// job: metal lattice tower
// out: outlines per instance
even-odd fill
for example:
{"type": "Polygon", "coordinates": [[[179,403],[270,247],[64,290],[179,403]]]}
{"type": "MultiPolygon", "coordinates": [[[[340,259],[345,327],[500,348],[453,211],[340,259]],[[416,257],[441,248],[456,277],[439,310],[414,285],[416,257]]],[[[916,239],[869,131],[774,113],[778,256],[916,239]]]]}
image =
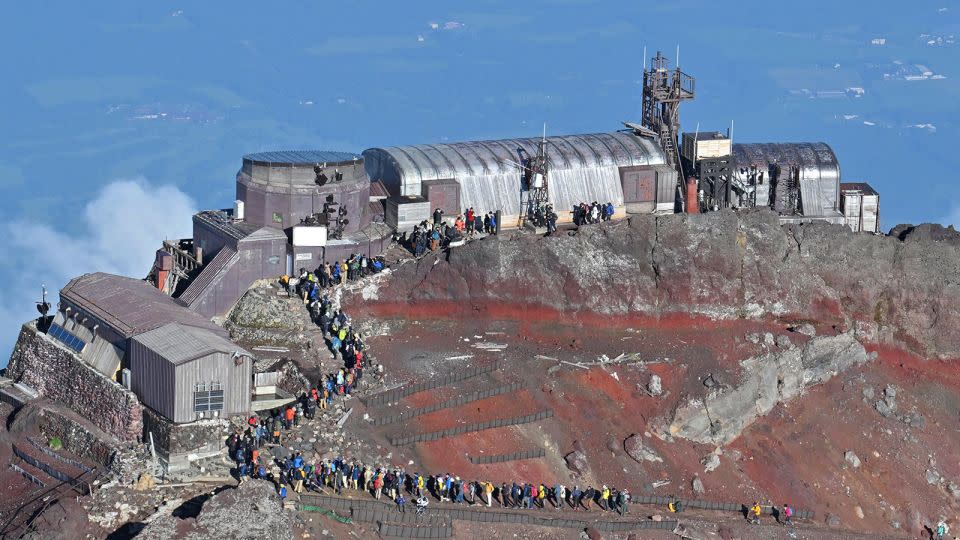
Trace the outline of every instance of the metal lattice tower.
{"type": "Polygon", "coordinates": [[[659,51],[652,60],[650,68],[644,70],[643,79],[642,126],[655,133],[665,154],[668,164],[677,169],[680,174],[679,179],[683,182],[684,176],[679,158],[678,141],[680,130],[679,106],[681,102],[695,99],[695,79],[681,71],[679,66],[670,71],[668,59],[659,51]]]}
{"type": "Polygon", "coordinates": [[[518,226],[523,227],[528,219],[534,216],[544,214],[549,203],[547,142],[545,136],[537,144],[537,152],[536,156],[530,156],[521,148],[517,148],[522,181],[521,186],[527,190],[521,192],[520,216],[518,226]]]}

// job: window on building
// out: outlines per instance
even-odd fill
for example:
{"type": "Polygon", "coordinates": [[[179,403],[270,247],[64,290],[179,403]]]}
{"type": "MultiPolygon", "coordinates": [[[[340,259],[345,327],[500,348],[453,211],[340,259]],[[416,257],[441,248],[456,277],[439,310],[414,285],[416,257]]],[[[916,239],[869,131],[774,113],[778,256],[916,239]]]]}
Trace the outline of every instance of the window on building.
{"type": "Polygon", "coordinates": [[[222,411],[224,403],[224,393],[220,382],[216,381],[208,383],[197,383],[194,395],[194,408],[195,412],[222,411]]]}
{"type": "Polygon", "coordinates": [[[51,324],[47,334],[53,337],[67,347],[79,354],[82,352],[86,344],[85,342],[72,333],[68,331],[58,324],[51,324]]]}
{"type": "Polygon", "coordinates": [[[272,218],[274,223],[282,224],[283,220],[283,218],[282,214],[278,212],[274,212],[272,218]]]}

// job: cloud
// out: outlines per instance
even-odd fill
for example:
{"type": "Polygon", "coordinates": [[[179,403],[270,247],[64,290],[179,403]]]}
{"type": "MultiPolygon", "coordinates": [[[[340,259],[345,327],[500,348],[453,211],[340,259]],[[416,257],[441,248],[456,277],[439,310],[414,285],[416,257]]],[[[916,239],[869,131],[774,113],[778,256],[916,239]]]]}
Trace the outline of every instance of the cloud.
{"type": "Polygon", "coordinates": [[[55,306],[57,299],[57,292],[69,279],[85,273],[101,271],[141,278],[147,274],[163,239],[191,236],[192,218],[196,207],[192,199],[174,186],[152,186],[142,178],[115,181],[105,186],[83,209],[80,219],[64,219],[62,223],[42,223],[20,220],[0,224],[0,246],[6,258],[0,270],[0,279],[5,285],[0,291],[0,365],[5,365],[22,323],[36,316],[34,304],[40,297],[42,283],[51,291],[48,297],[55,306]]]}

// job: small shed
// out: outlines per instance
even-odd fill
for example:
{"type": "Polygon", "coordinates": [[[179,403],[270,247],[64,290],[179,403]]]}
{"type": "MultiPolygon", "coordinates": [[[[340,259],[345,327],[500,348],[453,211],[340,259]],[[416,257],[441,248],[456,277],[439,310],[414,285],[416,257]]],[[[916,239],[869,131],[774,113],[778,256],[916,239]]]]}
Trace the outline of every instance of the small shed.
{"type": "Polygon", "coordinates": [[[132,338],[129,350],[131,377],[131,387],[143,404],[176,423],[186,423],[200,419],[249,413],[251,408],[252,355],[234,343],[206,329],[175,323],[171,323],[132,338]]]}
{"type": "Polygon", "coordinates": [[[879,194],[868,184],[864,182],[840,183],[841,201],[841,210],[849,227],[855,232],[880,233],[879,202],[879,194]]]}

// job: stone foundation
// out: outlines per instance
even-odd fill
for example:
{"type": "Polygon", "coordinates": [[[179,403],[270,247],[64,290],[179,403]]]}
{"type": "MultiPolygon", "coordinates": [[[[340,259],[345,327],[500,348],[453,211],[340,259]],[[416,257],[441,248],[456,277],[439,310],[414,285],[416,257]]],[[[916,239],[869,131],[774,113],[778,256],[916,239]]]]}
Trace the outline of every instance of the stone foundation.
{"type": "Polygon", "coordinates": [[[158,458],[168,472],[186,471],[192,461],[226,452],[225,442],[231,431],[231,423],[225,419],[209,419],[183,424],[175,424],[148,407],[143,407],[143,440],[149,445],[151,433],[158,458]]]}
{"type": "Polygon", "coordinates": [[[99,428],[123,441],[138,441],[143,431],[142,407],[135,394],[103,376],[70,351],[45,334],[38,331],[34,322],[29,322],[23,326],[7,368],[7,376],[16,381],[29,385],[43,396],[63,404],[90,421],[99,428]]]}

